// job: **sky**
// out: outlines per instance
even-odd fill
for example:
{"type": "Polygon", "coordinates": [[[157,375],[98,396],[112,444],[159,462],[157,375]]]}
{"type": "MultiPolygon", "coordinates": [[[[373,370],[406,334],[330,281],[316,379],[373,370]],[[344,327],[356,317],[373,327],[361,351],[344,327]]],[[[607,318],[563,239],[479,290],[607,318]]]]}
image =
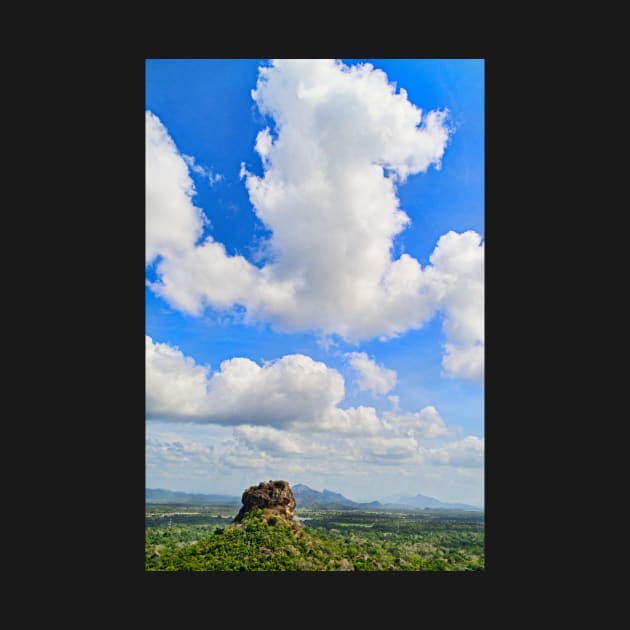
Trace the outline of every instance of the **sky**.
{"type": "Polygon", "coordinates": [[[482,59],[150,59],[146,61],[145,137],[146,141],[145,268],[146,340],[146,487],[240,496],[246,487],[274,478],[334,491],[363,502],[421,493],[445,501],[484,506],[484,63],[482,59]]]}

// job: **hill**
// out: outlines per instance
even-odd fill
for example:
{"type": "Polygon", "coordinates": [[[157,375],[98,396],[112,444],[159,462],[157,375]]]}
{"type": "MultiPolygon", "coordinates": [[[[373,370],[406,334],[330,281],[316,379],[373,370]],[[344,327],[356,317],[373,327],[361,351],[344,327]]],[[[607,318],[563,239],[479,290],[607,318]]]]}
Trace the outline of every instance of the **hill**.
{"type": "Polygon", "coordinates": [[[303,484],[296,484],[293,488],[293,492],[298,508],[331,508],[366,509],[370,508],[401,509],[428,509],[476,511],[483,511],[482,508],[467,504],[443,502],[435,498],[419,494],[415,496],[403,495],[391,497],[382,501],[362,502],[357,502],[347,498],[341,494],[327,489],[319,492],[303,484]]]}
{"type": "Polygon", "coordinates": [[[245,514],[240,523],[234,523],[224,528],[216,528],[214,535],[183,546],[179,545],[173,548],[157,547],[161,550],[153,553],[147,548],[146,571],[317,571],[332,570],[342,571],[355,570],[354,564],[344,557],[340,546],[304,530],[298,523],[279,517],[270,510],[255,508],[245,514]]]}
{"type": "Polygon", "coordinates": [[[324,507],[329,508],[352,508],[363,509],[371,507],[379,507],[382,505],[377,501],[366,503],[362,503],[356,502],[345,497],[342,494],[325,489],[320,492],[313,489],[303,484],[297,484],[293,486],[293,492],[298,508],[320,508],[324,507]]]}
{"type": "Polygon", "coordinates": [[[432,497],[419,494],[415,496],[403,495],[383,499],[382,505],[387,508],[430,509],[476,511],[483,511],[482,507],[473,506],[468,504],[452,503],[446,503],[432,497]]]}

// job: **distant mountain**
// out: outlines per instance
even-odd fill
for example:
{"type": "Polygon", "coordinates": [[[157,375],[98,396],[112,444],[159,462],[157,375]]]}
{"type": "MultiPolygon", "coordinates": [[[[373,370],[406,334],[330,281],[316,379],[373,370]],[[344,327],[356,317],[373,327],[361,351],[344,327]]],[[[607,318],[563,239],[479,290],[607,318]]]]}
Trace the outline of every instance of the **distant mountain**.
{"type": "MultiPolygon", "coordinates": [[[[446,509],[470,511],[483,511],[482,508],[466,504],[442,502],[434,498],[419,494],[415,496],[407,495],[391,496],[380,501],[374,501],[367,503],[355,502],[336,492],[326,489],[321,492],[315,490],[303,484],[297,484],[291,487],[296,503],[296,508],[337,508],[358,509],[379,508],[402,509],[446,509]]],[[[191,493],[161,489],[155,489],[145,488],[145,499],[146,503],[177,504],[228,505],[241,506],[241,496],[211,494],[191,493]]]]}
{"type": "Polygon", "coordinates": [[[366,503],[361,503],[353,501],[336,492],[325,489],[321,492],[315,490],[303,484],[296,484],[291,488],[296,501],[296,508],[323,507],[339,507],[356,508],[379,507],[382,505],[377,501],[366,503]]]}
{"type": "Polygon", "coordinates": [[[145,493],[145,501],[149,503],[176,504],[194,504],[217,505],[232,505],[230,504],[240,505],[242,498],[235,496],[210,494],[190,493],[160,489],[154,489],[146,488],[145,493]]]}
{"type": "Polygon", "coordinates": [[[415,496],[407,495],[401,495],[387,498],[380,501],[373,501],[369,503],[362,503],[353,501],[336,492],[325,489],[321,492],[315,490],[303,484],[296,484],[292,489],[298,508],[337,507],[342,507],[359,509],[374,508],[409,509],[430,509],[476,511],[483,511],[482,508],[466,504],[441,502],[437,499],[419,494],[415,496]]]}
{"type": "Polygon", "coordinates": [[[403,495],[383,499],[382,503],[384,507],[400,508],[427,509],[448,509],[470,511],[484,511],[481,507],[457,503],[446,503],[434,498],[419,494],[415,496],[403,495]]]}

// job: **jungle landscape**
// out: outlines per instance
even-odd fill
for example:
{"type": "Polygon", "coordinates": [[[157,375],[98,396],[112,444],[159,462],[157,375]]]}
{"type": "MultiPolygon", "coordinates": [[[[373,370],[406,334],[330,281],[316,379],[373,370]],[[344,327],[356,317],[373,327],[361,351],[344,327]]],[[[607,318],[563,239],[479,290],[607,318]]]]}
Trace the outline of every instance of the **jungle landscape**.
{"type": "Polygon", "coordinates": [[[480,571],[484,569],[484,513],[475,507],[461,504],[441,504],[435,499],[420,496],[406,499],[419,505],[433,503],[434,507],[416,507],[394,503],[356,503],[332,491],[319,492],[297,483],[292,490],[287,481],[268,481],[249,487],[241,498],[218,495],[191,494],[152,489],[146,490],[145,571],[480,571]]]}

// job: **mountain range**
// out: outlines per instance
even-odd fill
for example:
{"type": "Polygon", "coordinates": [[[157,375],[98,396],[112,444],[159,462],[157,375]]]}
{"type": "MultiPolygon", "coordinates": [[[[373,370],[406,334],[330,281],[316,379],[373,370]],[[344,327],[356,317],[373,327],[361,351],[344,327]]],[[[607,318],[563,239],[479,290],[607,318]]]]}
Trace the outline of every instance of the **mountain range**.
{"type": "Polygon", "coordinates": [[[442,502],[435,498],[419,494],[415,496],[407,495],[401,495],[384,499],[383,506],[393,508],[398,507],[403,508],[426,509],[448,509],[470,511],[484,511],[481,507],[458,503],[450,503],[442,502]]]}
{"type": "Polygon", "coordinates": [[[321,492],[314,490],[303,484],[295,484],[292,488],[293,494],[296,500],[297,508],[336,507],[362,508],[373,507],[381,507],[381,503],[377,501],[366,503],[361,503],[353,501],[336,492],[325,489],[321,492]]]}
{"type": "Polygon", "coordinates": [[[385,508],[416,509],[447,509],[473,511],[482,511],[481,507],[458,503],[448,503],[442,502],[437,499],[419,494],[415,496],[407,495],[400,495],[377,501],[366,503],[355,502],[338,493],[325,489],[321,493],[303,484],[296,484],[292,489],[298,507],[331,507],[336,506],[354,508],[385,508]]]}
{"type": "MultiPolygon", "coordinates": [[[[432,497],[421,495],[397,495],[386,498],[381,501],[363,502],[355,502],[336,492],[326,489],[321,492],[299,483],[291,487],[298,508],[338,507],[353,509],[379,508],[402,509],[446,509],[470,511],[484,511],[481,507],[458,503],[446,503],[432,497]]],[[[145,493],[145,502],[152,503],[222,505],[234,504],[240,506],[242,499],[238,496],[196,493],[146,488],[145,493]]]]}

